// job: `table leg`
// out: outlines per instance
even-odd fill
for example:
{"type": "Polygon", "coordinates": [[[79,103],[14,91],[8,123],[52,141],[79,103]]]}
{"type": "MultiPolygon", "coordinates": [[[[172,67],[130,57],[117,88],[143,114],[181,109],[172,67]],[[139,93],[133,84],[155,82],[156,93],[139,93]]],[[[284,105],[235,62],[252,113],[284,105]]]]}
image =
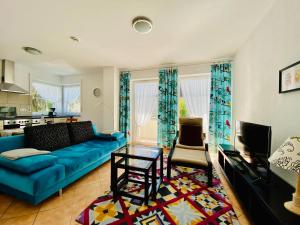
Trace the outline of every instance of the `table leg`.
{"type": "Polygon", "coordinates": [[[111,158],[111,190],[113,193],[113,198],[115,202],[117,198],[117,169],[115,163],[115,156],[112,155],[111,158]]]}
{"type": "Polygon", "coordinates": [[[160,160],[160,178],[162,183],[163,179],[163,175],[164,177],[163,169],[164,165],[163,164],[163,151],[161,151],[160,160]]]}
{"type": "Polygon", "coordinates": [[[146,172],[145,173],[145,188],[144,186],[145,194],[145,205],[148,205],[149,197],[149,171],[148,171],[146,172]]]}
{"type": "Polygon", "coordinates": [[[157,173],[156,169],[157,167],[157,163],[155,160],[152,165],[152,199],[155,200],[156,200],[157,191],[156,187],[157,183],[156,185],[157,173]]]}

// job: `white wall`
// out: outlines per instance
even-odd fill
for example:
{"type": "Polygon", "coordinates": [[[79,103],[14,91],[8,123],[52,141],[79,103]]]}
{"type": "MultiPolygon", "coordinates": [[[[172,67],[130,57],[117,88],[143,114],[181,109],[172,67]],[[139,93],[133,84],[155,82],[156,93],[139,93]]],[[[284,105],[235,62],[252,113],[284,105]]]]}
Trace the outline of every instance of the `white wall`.
{"type": "Polygon", "coordinates": [[[111,132],[115,130],[118,130],[118,121],[119,101],[118,103],[119,97],[119,70],[115,67],[104,67],[103,69],[102,92],[102,98],[103,96],[102,105],[102,130],[105,132],[111,132]]]}
{"type": "MultiPolygon", "coordinates": [[[[295,135],[300,135],[300,91],[291,93],[283,94],[278,94],[279,80],[278,71],[287,66],[300,60],[300,31],[299,27],[300,17],[300,0],[276,0],[273,6],[246,43],[242,47],[238,52],[235,58],[235,67],[233,83],[234,92],[233,93],[233,115],[235,119],[270,125],[272,126],[272,152],[283,143],[287,137],[295,135]]],[[[294,176],[289,173],[278,168],[271,168],[277,173],[291,184],[294,185],[294,176]]]]}
{"type": "Polygon", "coordinates": [[[81,84],[81,110],[82,120],[90,120],[97,125],[98,131],[106,132],[110,132],[118,129],[119,115],[119,70],[115,67],[102,67],[99,71],[92,74],[84,74],[71,76],[62,76],[62,84],[81,84]],[[101,92],[100,97],[95,97],[93,94],[93,90],[96,88],[100,88],[101,92]]]}
{"type": "Polygon", "coordinates": [[[28,91],[31,89],[31,83],[33,80],[40,81],[52,84],[61,84],[61,76],[56,75],[48,73],[45,71],[38,70],[30,66],[28,66],[23,64],[15,63],[15,83],[21,87],[28,91]]]}
{"type": "Polygon", "coordinates": [[[100,131],[102,126],[102,105],[101,107],[102,100],[102,96],[96,98],[93,94],[93,90],[96,88],[102,88],[102,72],[100,69],[99,72],[89,74],[75,75],[62,76],[62,85],[80,84],[81,90],[80,96],[81,108],[81,120],[91,120],[97,126],[97,130],[100,131]]]}

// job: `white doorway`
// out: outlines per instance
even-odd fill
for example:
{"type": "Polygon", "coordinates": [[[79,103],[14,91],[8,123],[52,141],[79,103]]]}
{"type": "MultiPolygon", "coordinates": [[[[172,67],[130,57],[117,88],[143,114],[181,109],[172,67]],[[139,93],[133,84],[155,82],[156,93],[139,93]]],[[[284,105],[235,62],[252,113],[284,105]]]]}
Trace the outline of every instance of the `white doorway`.
{"type": "Polygon", "coordinates": [[[133,106],[132,116],[133,120],[132,133],[132,140],[134,144],[140,144],[153,146],[157,146],[157,121],[158,99],[158,80],[140,80],[133,82],[133,102],[132,106],[133,106]]]}

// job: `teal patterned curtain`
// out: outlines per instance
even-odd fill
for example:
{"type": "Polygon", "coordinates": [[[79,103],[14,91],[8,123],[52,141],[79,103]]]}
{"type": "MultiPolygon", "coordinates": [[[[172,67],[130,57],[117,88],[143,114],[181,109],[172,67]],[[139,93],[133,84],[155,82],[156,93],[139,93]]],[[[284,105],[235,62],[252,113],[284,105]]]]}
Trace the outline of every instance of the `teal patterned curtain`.
{"type": "Polygon", "coordinates": [[[164,68],[159,71],[159,96],[158,119],[158,147],[171,147],[174,139],[176,135],[178,120],[178,89],[177,91],[178,85],[178,74],[177,69],[168,68],[164,68]]]}
{"type": "Polygon", "coordinates": [[[120,91],[119,110],[119,128],[121,132],[123,132],[128,141],[129,137],[130,131],[130,82],[131,76],[130,72],[121,72],[120,77],[120,91]]]}
{"type": "Polygon", "coordinates": [[[211,83],[210,106],[209,132],[210,134],[210,144],[214,146],[221,144],[229,144],[231,137],[231,63],[224,63],[222,64],[215,64],[211,66],[211,83]]]}

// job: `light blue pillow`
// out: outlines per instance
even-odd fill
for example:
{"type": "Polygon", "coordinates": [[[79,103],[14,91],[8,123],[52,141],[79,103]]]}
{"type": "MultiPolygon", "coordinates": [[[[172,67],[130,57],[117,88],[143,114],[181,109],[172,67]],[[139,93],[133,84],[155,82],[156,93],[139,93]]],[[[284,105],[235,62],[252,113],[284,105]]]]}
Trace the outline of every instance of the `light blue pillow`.
{"type": "Polygon", "coordinates": [[[47,167],[49,167],[55,164],[57,160],[57,157],[52,155],[37,155],[35,156],[31,156],[22,158],[15,160],[10,160],[3,157],[0,157],[0,166],[3,167],[22,173],[29,174],[47,167]]]}

